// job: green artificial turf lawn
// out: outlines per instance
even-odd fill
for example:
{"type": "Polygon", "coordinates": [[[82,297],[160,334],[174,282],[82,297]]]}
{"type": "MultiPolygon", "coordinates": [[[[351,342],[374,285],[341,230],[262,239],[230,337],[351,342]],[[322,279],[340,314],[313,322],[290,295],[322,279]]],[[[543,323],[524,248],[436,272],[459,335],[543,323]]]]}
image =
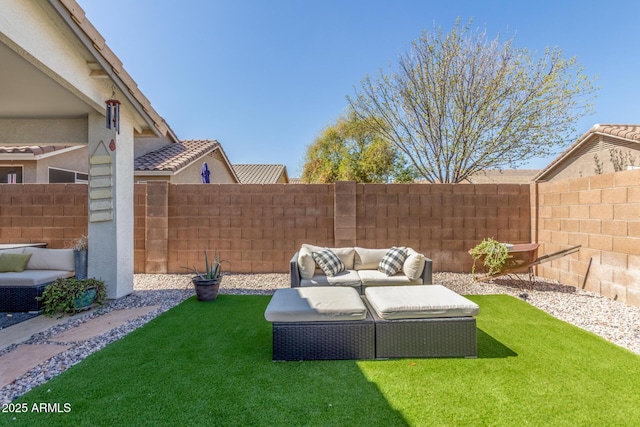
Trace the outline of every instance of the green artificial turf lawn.
{"type": "Polygon", "coordinates": [[[183,426],[217,425],[236,426],[260,425],[271,426],[478,426],[482,425],[503,426],[607,426],[640,425],[640,357],[587,332],[560,321],[520,300],[507,296],[470,296],[478,305],[478,359],[408,359],[373,361],[335,361],[271,362],[271,327],[262,316],[270,297],[221,295],[216,302],[204,303],[191,298],[22,397],[13,403],[70,405],[70,413],[0,413],[0,425],[183,426]]]}

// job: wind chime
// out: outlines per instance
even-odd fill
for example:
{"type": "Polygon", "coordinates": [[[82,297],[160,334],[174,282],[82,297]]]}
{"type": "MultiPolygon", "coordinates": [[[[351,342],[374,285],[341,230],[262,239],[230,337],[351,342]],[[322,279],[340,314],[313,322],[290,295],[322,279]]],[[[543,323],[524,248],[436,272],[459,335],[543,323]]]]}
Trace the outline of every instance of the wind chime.
{"type": "Polygon", "coordinates": [[[120,101],[113,99],[115,96],[115,91],[112,91],[112,99],[106,100],[106,129],[114,129],[119,135],[120,123],[120,101]]]}

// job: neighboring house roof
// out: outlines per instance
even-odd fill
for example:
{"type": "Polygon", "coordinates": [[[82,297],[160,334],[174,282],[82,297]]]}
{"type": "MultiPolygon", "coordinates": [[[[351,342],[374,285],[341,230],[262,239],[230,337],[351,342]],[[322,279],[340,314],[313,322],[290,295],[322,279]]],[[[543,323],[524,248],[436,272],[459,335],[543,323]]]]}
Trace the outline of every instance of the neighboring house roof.
{"type": "Polygon", "coordinates": [[[46,157],[64,153],[78,149],[83,148],[83,146],[0,146],[0,159],[23,160],[37,160],[46,157]]]}
{"type": "Polygon", "coordinates": [[[173,131],[161,116],[155,111],[150,102],[140,91],[136,83],[123,67],[122,63],[105,42],[104,38],[86,17],[84,11],[75,0],[49,0],[52,5],[72,29],[78,28],[82,33],[76,32],[77,37],[85,46],[91,52],[96,56],[97,63],[91,65],[91,75],[97,77],[110,77],[119,87],[123,95],[127,98],[142,117],[150,119],[153,132],[163,136],[168,136],[175,141],[180,141],[173,131]]]}
{"type": "Polygon", "coordinates": [[[215,140],[187,140],[179,142],[166,145],[159,149],[150,152],[138,157],[134,161],[134,168],[137,176],[149,171],[157,172],[175,173],[217,149],[233,174],[233,170],[220,144],[215,140]]]}
{"type": "Polygon", "coordinates": [[[289,183],[292,184],[304,184],[304,182],[301,178],[295,177],[297,178],[289,178],[289,183]]]}
{"type": "Polygon", "coordinates": [[[245,184],[266,184],[279,183],[281,178],[284,177],[284,182],[288,184],[289,180],[287,175],[286,166],[279,164],[237,164],[232,166],[239,179],[239,182],[245,184]]]}
{"type": "Polygon", "coordinates": [[[467,181],[474,184],[493,183],[497,183],[522,184],[532,182],[535,176],[539,173],[539,169],[532,170],[530,169],[508,169],[506,170],[488,170],[476,173],[469,177],[467,181]]]}
{"type": "Polygon", "coordinates": [[[636,124],[595,124],[592,128],[587,131],[534,177],[535,182],[546,176],[566,159],[578,150],[594,135],[605,135],[612,136],[630,142],[640,143],[640,125],[636,124]]]}

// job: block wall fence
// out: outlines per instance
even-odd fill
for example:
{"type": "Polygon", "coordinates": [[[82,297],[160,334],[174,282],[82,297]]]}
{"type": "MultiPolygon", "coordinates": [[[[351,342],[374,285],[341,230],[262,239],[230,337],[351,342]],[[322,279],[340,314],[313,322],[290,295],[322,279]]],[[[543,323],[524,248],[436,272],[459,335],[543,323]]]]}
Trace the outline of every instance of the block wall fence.
{"type": "MultiPolygon", "coordinates": [[[[598,292],[640,307],[640,171],[628,171],[591,177],[536,184],[358,184],[352,181],[333,184],[278,184],[258,185],[236,184],[170,184],[162,182],[135,184],[134,204],[135,226],[135,273],[185,273],[184,267],[203,268],[202,251],[206,248],[228,261],[224,270],[239,273],[287,272],[289,259],[304,242],[330,247],[351,246],[374,247],[411,246],[433,260],[435,271],[470,272],[472,261],[467,251],[485,237],[516,243],[536,241],[541,244],[539,255],[581,244],[581,252],[537,267],[537,275],[598,292]]],[[[63,248],[74,238],[87,232],[87,186],[82,184],[1,184],[0,189],[0,243],[45,242],[52,248],[63,248]]]]}
{"type": "MultiPolygon", "coordinates": [[[[597,292],[610,298],[620,300],[632,306],[640,306],[640,169],[580,178],[537,184],[537,238],[541,245],[539,253],[549,253],[576,245],[582,245],[579,253],[539,266],[537,274],[543,277],[558,280],[565,284],[597,292]]],[[[536,199],[535,188],[532,199],[536,199]]]]}

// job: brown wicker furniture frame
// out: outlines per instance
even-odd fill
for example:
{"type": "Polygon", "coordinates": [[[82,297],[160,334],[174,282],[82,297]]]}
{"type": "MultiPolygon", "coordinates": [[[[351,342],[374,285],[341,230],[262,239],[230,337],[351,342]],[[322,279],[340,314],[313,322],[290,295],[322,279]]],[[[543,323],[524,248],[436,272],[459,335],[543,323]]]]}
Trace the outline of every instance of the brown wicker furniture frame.
{"type": "Polygon", "coordinates": [[[372,317],[368,312],[365,320],[339,321],[289,322],[272,322],[273,342],[273,360],[282,361],[305,360],[328,360],[371,359],[375,358],[375,330],[372,317]]]}

